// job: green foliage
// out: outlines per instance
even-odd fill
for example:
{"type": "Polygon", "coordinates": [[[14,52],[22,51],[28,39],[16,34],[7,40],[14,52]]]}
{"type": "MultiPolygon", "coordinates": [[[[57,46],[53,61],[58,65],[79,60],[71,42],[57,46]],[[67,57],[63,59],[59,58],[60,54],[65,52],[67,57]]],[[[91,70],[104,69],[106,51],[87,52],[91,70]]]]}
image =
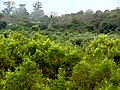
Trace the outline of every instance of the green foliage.
{"type": "Polygon", "coordinates": [[[119,43],[120,45],[120,40],[116,39],[117,40],[113,40],[109,38],[105,35],[101,35],[97,38],[99,39],[94,40],[89,46],[87,50],[87,54],[89,55],[89,60],[93,61],[96,60],[98,61],[99,63],[100,61],[97,60],[101,59],[99,60],[101,60],[107,57],[107,58],[111,59],[115,59],[113,60],[117,63],[119,63],[119,58],[120,48],[119,43]]]}
{"type": "Polygon", "coordinates": [[[119,40],[113,40],[108,38],[107,36],[101,35],[99,38],[94,40],[87,49],[88,49],[85,56],[83,58],[79,63],[75,65],[72,75],[72,79],[76,86],[81,90],[87,90],[87,89],[91,90],[95,89],[96,90],[99,88],[111,88],[109,89],[117,88],[115,89],[119,88],[119,77],[117,75],[119,73],[117,69],[117,68],[119,69],[120,68],[116,66],[119,66],[119,57],[117,58],[115,58],[118,53],[119,55],[119,49],[120,51],[118,44],[119,46],[119,40]],[[117,73],[117,74],[114,73],[118,72],[117,73]],[[104,86],[105,85],[107,86],[104,86]]]}
{"type": "Polygon", "coordinates": [[[0,30],[3,29],[5,29],[7,27],[7,23],[4,21],[0,21],[0,30]]]}
{"type": "Polygon", "coordinates": [[[118,27],[114,24],[110,23],[101,23],[100,27],[99,27],[100,29],[100,33],[102,33],[106,34],[112,31],[116,31],[114,30],[118,27]]]}
{"type": "Polygon", "coordinates": [[[40,83],[42,83],[42,79],[41,77],[42,75],[40,69],[39,71],[35,62],[31,61],[28,59],[29,60],[25,60],[22,65],[21,65],[13,72],[10,71],[6,72],[5,78],[6,79],[1,82],[3,85],[3,90],[22,90],[20,89],[25,90],[35,90],[37,88],[37,84],[40,83]]]}
{"type": "Polygon", "coordinates": [[[37,26],[39,25],[33,25],[31,28],[32,31],[39,31],[41,29],[37,26]]]}

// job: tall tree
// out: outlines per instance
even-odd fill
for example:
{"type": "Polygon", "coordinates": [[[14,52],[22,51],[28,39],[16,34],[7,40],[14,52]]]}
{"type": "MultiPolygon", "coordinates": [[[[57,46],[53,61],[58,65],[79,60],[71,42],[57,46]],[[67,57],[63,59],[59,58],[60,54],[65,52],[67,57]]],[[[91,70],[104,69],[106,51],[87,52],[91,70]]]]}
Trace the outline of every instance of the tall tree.
{"type": "Polygon", "coordinates": [[[33,4],[34,9],[32,10],[40,10],[38,9],[42,8],[42,3],[38,1],[35,3],[33,3],[33,4]]]}
{"type": "Polygon", "coordinates": [[[44,17],[45,13],[44,15],[44,10],[40,9],[42,8],[42,3],[38,1],[35,3],[33,3],[33,9],[34,7],[33,11],[34,10],[30,15],[30,16],[32,19],[36,19],[44,17]]]}
{"type": "Polygon", "coordinates": [[[38,9],[40,10],[33,11],[30,16],[32,18],[36,18],[36,19],[44,17],[44,15],[45,15],[43,10],[42,9],[38,9]]]}
{"type": "Polygon", "coordinates": [[[12,5],[15,5],[15,2],[13,1],[7,1],[2,3],[7,7],[3,10],[2,11],[3,13],[7,15],[10,15],[15,7],[12,5]]]}
{"type": "Polygon", "coordinates": [[[17,16],[22,17],[29,17],[29,12],[28,14],[26,7],[25,9],[26,4],[19,4],[19,8],[15,10],[15,13],[13,13],[17,16]]]}

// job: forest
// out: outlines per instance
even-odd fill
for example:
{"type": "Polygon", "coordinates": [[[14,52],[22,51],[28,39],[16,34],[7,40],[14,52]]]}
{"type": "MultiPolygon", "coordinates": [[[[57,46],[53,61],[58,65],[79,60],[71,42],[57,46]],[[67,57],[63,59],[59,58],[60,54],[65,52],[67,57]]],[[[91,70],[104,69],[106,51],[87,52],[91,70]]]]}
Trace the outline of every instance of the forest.
{"type": "Polygon", "coordinates": [[[15,2],[11,1],[8,1],[3,3],[6,7],[1,11],[0,16],[0,90],[120,90],[120,8],[118,7],[113,10],[106,10],[104,11],[98,10],[95,12],[90,9],[86,11],[81,11],[74,13],[61,15],[57,17],[56,12],[51,12],[50,16],[46,15],[42,9],[42,5],[41,2],[35,2],[33,5],[33,10],[30,14],[25,7],[25,4],[19,4],[19,8],[14,7],[15,2]]]}

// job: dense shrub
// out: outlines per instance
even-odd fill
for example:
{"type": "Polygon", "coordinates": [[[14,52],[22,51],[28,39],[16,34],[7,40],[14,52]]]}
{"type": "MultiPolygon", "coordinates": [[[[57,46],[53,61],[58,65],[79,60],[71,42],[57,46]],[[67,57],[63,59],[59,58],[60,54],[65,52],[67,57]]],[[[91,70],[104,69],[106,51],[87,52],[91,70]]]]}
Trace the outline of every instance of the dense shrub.
{"type": "Polygon", "coordinates": [[[0,30],[3,29],[5,29],[7,27],[7,23],[4,21],[0,21],[0,30]]]}
{"type": "Polygon", "coordinates": [[[110,32],[115,31],[115,30],[117,27],[115,24],[111,23],[101,23],[99,29],[100,27],[100,33],[102,33],[106,34],[110,32]]]}

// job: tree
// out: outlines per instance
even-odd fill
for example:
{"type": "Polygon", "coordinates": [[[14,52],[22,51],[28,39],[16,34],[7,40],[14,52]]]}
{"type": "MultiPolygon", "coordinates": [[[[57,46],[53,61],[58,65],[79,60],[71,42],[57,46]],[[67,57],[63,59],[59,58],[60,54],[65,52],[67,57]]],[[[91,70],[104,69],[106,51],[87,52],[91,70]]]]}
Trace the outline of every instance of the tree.
{"type": "Polygon", "coordinates": [[[0,14],[0,19],[1,21],[4,16],[1,12],[0,14]]]}
{"type": "Polygon", "coordinates": [[[94,13],[98,15],[98,16],[102,14],[102,11],[100,10],[98,10],[94,13]]]}
{"type": "Polygon", "coordinates": [[[30,16],[32,19],[36,19],[44,17],[45,13],[44,15],[44,10],[40,9],[42,8],[42,3],[38,1],[39,2],[33,3],[33,9],[34,7],[33,11],[34,10],[30,15],[30,16]]]}
{"type": "Polygon", "coordinates": [[[13,1],[7,1],[2,3],[7,7],[3,10],[2,11],[3,13],[7,15],[10,15],[15,7],[12,5],[15,5],[15,2],[13,1]]]}
{"type": "Polygon", "coordinates": [[[30,15],[31,18],[36,19],[44,17],[44,15],[45,15],[43,10],[42,9],[38,9],[40,10],[33,11],[30,15]]]}
{"type": "Polygon", "coordinates": [[[113,23],[112,23],[105,22],[101,23],[99,28],[101,29],[99,30],[101,34],[102,33],[106,34],[112,31],[116,31],[114,30],[118,27],[113,23]]]}
{"type": "Polygon", "coordinates": [[[50,17],[53,18],[51,17],[56,17],[58,13],[56,12],[50,12],[50,17]]]}
{"type": "Polygon", "coordinates": [[[28,17],[29,16],[29,12],[28,14],[26,7],[25,9],[26,4],[19,4],[19,8],[17,9],[16,10],[14,14],[17,16],[22,17],[28,17]]]}
{"type": "Polygon", "coordinates": [[[84,13],[82,9],[81,11],[77,12],[77,14],[83,15],[84,13]]]}
{"type": "Polygon", "coordinates": [[[89,14],[90,15],[94,14],[94,11],[90,9],[88,9],[85,13],[85,14],[89,14]]]}
{"type": "Polygon", "coordinates": [[[32,10],[40,10],[38,9],[42,8],[42,3],[38,1],[35,3],[33,3],[33,4],[34,9],[32,10]]]}

